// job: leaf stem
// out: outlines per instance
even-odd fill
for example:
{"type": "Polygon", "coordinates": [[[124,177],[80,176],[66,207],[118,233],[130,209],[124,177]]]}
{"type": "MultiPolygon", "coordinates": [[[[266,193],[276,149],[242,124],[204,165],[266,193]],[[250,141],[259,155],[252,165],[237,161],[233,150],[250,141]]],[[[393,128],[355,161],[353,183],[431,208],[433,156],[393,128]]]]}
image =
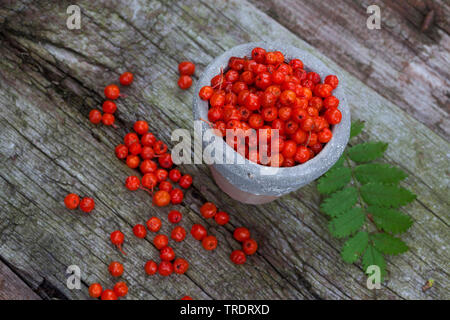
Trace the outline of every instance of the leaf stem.
{"type": "Polygon", "coordinates": [[[367,212],[366,207],[362,199],[362,197],[360,191],[360,184],[357,180],[355,176],[353,171],[353,167],[347,154],[344,155],[344,156],[348,166],[350,168],[352,180],[355,187],[356,187],[359,201],[359,204],[368,219],[376,229],[377,231],[382,232],[375,223],[371,215],[367,212]]]}

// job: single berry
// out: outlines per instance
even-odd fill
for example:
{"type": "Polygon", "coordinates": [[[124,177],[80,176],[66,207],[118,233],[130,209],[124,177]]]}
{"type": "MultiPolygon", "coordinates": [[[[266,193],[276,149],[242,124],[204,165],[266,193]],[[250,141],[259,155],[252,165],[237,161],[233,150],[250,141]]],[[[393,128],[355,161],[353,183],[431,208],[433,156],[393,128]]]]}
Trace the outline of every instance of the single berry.
{"type": "Polygon", "coordinates": [[[99,124],[102,120],[102,115],[100,111],[95,109],[94,109],[90,111],[89,115],[89,119],[91,123],[95,124],[99,124]]]}
{"type": "Polygon", "coordinates": [[[140,224],[138,224],[133,227],[133,232],[136,237],[141,238],[145,238],[147,232],[144,225],[140,224]]]}
{"type": "Polygon", "coordinates": [[[105,113],[104,113],[102,117],[102,123],[107,126],[111,126],[115,127],[114,122],[115,122],[115,118],[113,114],[105,113]]]}
{"type": "Polygon", "coordinates": [[[158,155],[166,153],[168,148],[167,147],[167,146],[163,141],[159,140],[153,144],[153,148],[156,154],[158,155]]]}
{"type": "Polygon", "coordinates": [[[151,173],[155,178],[155,183],[159,181],[158,180],[155,173],[157,169],[157,163],[151,160],[147,159],[143,161],[142,161],[139,168],[140,168],[141,173],[145,175],[151,173]]]}
{"type": "Polygon", "coordinates": [[[110,236],[110,239],[113,245],[117,246],[120,251],[121,252],[126,255],[126,254],[122,249],[121,247],[124,241],[124,235],[121,231],[117,230],[115,231],[113,231],[110,236]]]}
{"type": "Polygon", "coordinates": [[[173,210],[169,212],[168,217],[169,222],[175,224],[181,221],[182,217],[182,213],[176,210],[173,210]]]}
{"type": "Polygon", "coordinates": [[[244,264],[246,261],[246,257],[245,253],[241,250],[236,250],[231,253],[230,258],[233,263],[239,265],[244,264]]]}
{"type": "Polygon", "coordinates": [[[214,217],[214,218],[217,224],[222,225],[223,225],[227,224],[229,220],[229,216],[226,212],[220,211],[219,213],[218,211],[214,217]]]}
{"type": "Polygon", "coordinates": [[[104,113],[114,114],[116,112],[117,108],[117,106],[115,102],[109,100],[105,100],[102,105],[102,109],[104,113]]]}
{"type": "Polygon", "coordinates": [[[194,224],[192,227],[190,232],[194,239],[201,241],[202,240],[207,236],[207,231],[205,227],[199,224],[194,224]]]}
{"type": "Polygon", "coordinates": [[[169,240],[167,236],[165,235],[159,234],[161,235],[156,235],[153,240],[153,243],[158,250],[160,250],[167,246],[169,240]]]}
{"type": "Polygon", "coordinates": [[[183,274],[188,270],[189,266],[189,264],[185,259],[181,258],[178,258],[173,261],[174,272],[178,274],[183,274]]]}
{"type": "Polygon", "coordinates": [[[115,294],[119,297],[123,297],[124,296],[128,293],[128,288],[125,282],[117,282],[114,287],[113,289],[115,294]]]}
{"type": "Polygon", "coordinates": [[[117,99],[120,95],[120,90],[118,86],[114,84],[113,84],[106,86],[104,90],[104,95],[105,93],[106,98],[113,100],[117,99]]]}
{"type": "Polygon", "coordinates": [[[170,194],[166,191],[162,190],[159,190],[155,192],[153,198],[153,204],[160,207],[165,206],[166,206],[170,203],[171,199],[171,198],[170,194]]]}
{"type": "Polygon", "coordinates": [[[173,181],[174,182],[178,182],[180,180],[181,176],[181,172],[177,169],[172,169],[171,171],[170,169],[169,175],[169,179],[173,181]]]}
{"type": "Polygon", "coordinates": [[[181,75],[178,81],[178,85],[181,89],[186,90],[190,88],[192,84],[192,78],[190,76],[186,75],[181,75]]]}
{"type": "Polygon", "coordinates": [[[215,216],[217,212],[217,208],[214,204],[210,202],[206,202],[200,209],[200,212],[204,218],[208,219],[213,217],[215,216]]]}
{"type": "Polygon", "coordinates": [[[188,297],[187,295],[183,297],[179,300],[193,300],[193,298],[189,296],[188,297]]]}
{"type": "Polygon", "coordinates": [[[146,121],[140,120],[135,122],[133,128],[138,134],[143,135],[148,132],[149,128],[148,124],[146,121]]]}
{"type": "Polygon", "coordinates": [[[155,157],[155,153],[152,147],[148,146],[144,146],[142,149],[142,151],[140,153],[141,158],[144,160],[150,160],[154,158],[155,157]]]}
{"type": "Polygon", "coordinates": [[[126,159],[126,163],[128,167],[134,169],[138,167],[140,163],[140,159],[139,156],[133,155],[128,155],[126,159]]]}
{"type": "Polygon", "coordinates": [[[141,144],[136,142],[131,145],[130,145],[129,149],[129,153],[133,155],[138,155],[142,152],[142,148],[141,144]]]}
{"type": "Polygon", "coordinates": [[[118,277],[122,275],[124,271],[124,268],[122,264],[118,262],[112,261],[114,262],[111,262],[108,269],[111,275],[115,277],[118,277]]]}
{"type": "Polygon", "coordinates": [[[75,194],[71,193],[66,196],[64,200],[65,205],[67,208],[72,210],[77,208],[80,202],[79,196],[75,194]]]}
{"type": "Polygon", "coordinates": [[[202,100],[207,100],[211,99],[212,96],[214,92],[214,89],[211,87],[209,86],[205,86],[201,88],[199,92],[199,95],[202,100]]]}
{"type": "MultiPolygon", "coordinates": [[[[124,143],[126,147],[130,147],[131,145],[135,143],[139,143],[139,138],[137,134],[132,132],[131,133],[127,133],[124,138],[124,143]]],[[[144,145],[145,145],[143,141],[142,143],[144,145]]]]}
{"type": "Polygon", "coordinates": [[[250,255],[254,254],[257,250],[258,247],[257,242],[253,239],[248,239],[243,242],[242,247],[243,250],[246,255],[250,255]]]}
{"type": "Polygon", "coordinates": [[[163,169],[157,169],[155,172],[155,174],[157,178],[158,182],[164,181],[167,180],[168,176],[168,174],[167,170],[163,169]]]}
{"type": "Polygon", "coordinates": [[[173,188],[172,184],[168,181],[161,181],[159,185],[159,189],[162,190],[166,191],[170,193],[171,192],[173,188]]]}
{"type": "Polygon", "coordinates": [[[173,163],[172,158],[170,153],[166,153],[159,156],[161,157],[158,158],[158,162],[161,167],[167,169],[171,168],[173,165],[173,163]]]}
{"type": "Polygon", "coordinates": [[[161,260],[166,261],[173,261],[171,260],[175,259],[175,255],[174,251],[171,247],[165,246],[167,247],[163,247],[160,251],[160,256],[161,260]]]}
{"type": "Polygon", "coordinates": [[[79,205],[81,210],[84,212],[88,213],[92,211],[95,207],[95,203],[93,198],[87,197],[86,197],[82,199],[79,205]]]}
{"type": "Polygon", "coordinates": [[[181,226],[177,226],[172,230],[171,235],[171,237],[174,241],[179,242],[183,241],[185,239],[186,235],[186,230],[181,226]]]}
{"type": "Polygon", "coordinates": [[[133,81],[133,74],[130,72],[124,72],[124,73],[120,75],[119,80],[122,85],[126,86],[130,85],[133,81]]]}
{"type": "Polygon", "coordinates": [[[152,275],[156,274],[157,270],[158,270],[158,266],[156,262],[151,260],[149,261],[147,261],[144,268],[147,275],[152,275]]]}
{"type": "Polygon", "coordinates": [[[148,132],[144,134],[143,134],[141,138],[141,142],[143,146],[147,146],[152,147],[156,141],[157,141],[155,136],[152,133],[148,132]]]}
{"type": "Polygon", "coordinates": [[[325,78],[324,83],[325,83],[329,85],[334,89],[336,89],[339,83],[337,76],[333,75],[329,75],[325,78]]]}
{"type": "Polygon", "coordinates": [[[101,295],[101,300],[117,300],[118,298],[116,294],[113,290],[107,289],[106,290],[105,289],[101,295]]]}
{"type": "Polygon", "coordinates": [[[161,262],[158,267],[158,271],[160,275],[164,276],[168,276],[173,273],[173,266],[171,262],[167,261],[161,261],[161,262]]]}
{"type": "Polygon", "coordinates": [[[184,196],[183,191],[180,189],[176,188],[171,191],[170,192],[170,200],[172,204],[177,205],[175,204],[180,204],[183,200],[184,196]]]}
{"type": "Polygon", "coordinates": [[[115,153],[117,157],[117,158],[121,159],[125,159],[128,155],[128,149],[125,145],[121,144],[115,148],[115,153]]]}
{"type": "MultiPolygon", "coordinates": [[[[142,182],[141,180],[142,186],[143,188],[152,191],[156,187],[157,183],[157,179],[156,175],[150,172],[151,173],[145,173],[143,177],[142,178],[142,182]]],[[[142,168],[142,164],[141,166],[141,171],[144,172],[144,171],[142,168]]],[[[144,160],[143,164],[145,162],[144,160]]]]}
{"type": "Polygon", "coordinates": [[[206,236],[202,241],[202,245],[204,249],[210,251],[210,250],[214,250],[217,246],[217,244],[218,242],[216,237],[211,235],[210,236],[206,236]]]}
{"type": "Polygon", "coordinates": [[[101,295],[103,290],[102,286],[98,283],[94,283],[89,286],[89,295],[93,298],[99,298],[101,295]]]}
{"type": "Polygon", "coordinates": [[[237,241],[242,242],[250,238],[250,232],[247,228],[241,227],[237,228],[236,228],[233,234],[234,237],[237,241]]]}
{"type": "Polygon", "coordinates": [[[138,177],[136,176],[130,176],[126,178],[125,184],[126,188],[130,190],[131,191],[135,191],[139,189],[140,187],[140,181],[138,177]]]}
{"type": "Polygon", "coordinates": [[[336,108],[330,108],[325,112],[324,116],[327,122],[332,125],[340,123],[342,116],[341,112],[336,108]]]}
{"type": "Polygon", "coordinates": [[[146,223],[148,229],[152,232],[157,232],[160,230],[162,223],[160,219],[156,217],[151,217],[146,223]]]}
{"type": "Polygon", "coordinates": [[[190,76],[190,75],[194,74],[195,70],[195,64],[189,61],[182,61],[178,66],[178,68],[180,75],[186,75],[190,76]]]}

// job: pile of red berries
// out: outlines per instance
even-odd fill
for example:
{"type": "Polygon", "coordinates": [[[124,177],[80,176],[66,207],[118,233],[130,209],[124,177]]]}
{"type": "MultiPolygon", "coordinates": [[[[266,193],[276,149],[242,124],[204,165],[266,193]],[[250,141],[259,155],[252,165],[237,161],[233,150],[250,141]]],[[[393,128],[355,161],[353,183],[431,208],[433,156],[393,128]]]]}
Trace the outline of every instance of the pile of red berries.
{"type": "MultiPolygon", "coordinates": [[[[101,122],[105,125],[114,127],[115,118],[114,115],[117,109],[117,106],[115,102],[111,100],[115,100],[124,95],[120,95],[120,88],[114,84],[110,84],[105,87],[104,91],[105,97],[109,100],[105,100],[102,105],[103,115],[100,110],[92,109],[89,114],[89,120],[94,124],[98,124],[101,122]]],[[[130,72],[125,72],[119,77],[119,81],[121,85],[127,86],[131,84],[133,80],[133,74],[130,72]]]]}
{"type": "MultiPolygon", "coordinates": [[[[247,228],[241,227],[235,229],[233,236],[237,241],[242,242],[242,250],[236,250],[231,253],[230,258],[233,263],[238,264],[242,264],[246,262],[246,255],[253,255],[257,250],[258,246],[256,241],[250,237],[250,232],[247,228]]],[[[217,241],[216,237],[207,234],[207,231],[205,227],[199,224],[193,224],[191,231],[191,235],[197,240],[202,241],[203,248],[207,250],[214,250],[217,246],[217,241]]],[[[217,224],[224,225],[228,223],[229,219],[229,215],[223,211],[218,211],[217,207],[212,202],[207,202],[200,207],[200,212],[205,219],[214,218],[217,224]]]]}
{"type": "Polygon", "coordinates": [[[117,300],[119,296],[120,297],[121,297],[125,296],[128,292],[128,288],[125,282],[120,281],[116,283],[113,289],[114,290],[109,289],[103,290],[102,286],[98,283],[95,283],[89,286],[89,295],[94,298],[101,298],[101,300],[117,300]]]}
{"type": "Polygon", "coordinates": [[[172,158],[167,146],[163,141],[159,140],[149,131],[148,122],[140,120],[135,122],[133,127],[135,132],[127,133],[124,138],[124,144],[118,145],[115,149],[115,153],[118,158],[126,161],[127,166],[131,168],[139,168],[143,175],[141,180],[136,176],[128,176],[125,182],[127,189],[134,191],[139,189],[143,189],[152,192],[157,186],[159,190],[153,194],[153,204],[160,206],[166,206],[170,203],[175,204],[180,204],[184,198],[184,194],[182,190],[178,188],[174,188],[172,184],[177,183],[181,188],[186,189],[192,185],[192,178],[189,174],[183,175],[178,169],[174,168],[172,158]]]}
{"type": "Polygon", "coordinates": [[[251,53],[251,58],[230,57],[227,71],[219,74],[211,79],[211,85],[202,87],[199,92],[200,99],[209,101],[208,121],[218,134],[225,137],[227,129],[241,129],[245,132],[249,129],[255,129],[259,135],[254,139],[244,136],[228,143],[248,159],[260,164],[287,167],[306,162],[320,152],[324,146],[332,137],[330,126],[337,124],[341,121],[342,115],[338,109],[339,101],[333,94],[338,85],[338,78],[334,75],[327,75],[322,84],[320,75],[315,72],[306,72],[302,60],[293,59],[288,62],[280,51],[268,52],[262,48],[254,48],[251,53]],[[263,135],[269,143],[261,146],[259,140],[263,135]],[[279,136],[275,141],[270,141],[274,135],[274,130],[278,130],[279,136]]]}
{"type": "Polygon", "coordinates": [[[233,235],[236,240],[242,243],[242,250],[235,250],[231,253],[230,258],[233,263],[238,264],[244,264],[246,261],[246,255],[250,255],[254,254],[257,250],[258,246],[256,241],[250,237],[250,231],[246,228],[240,227],[235,229],[233,235]]]}
{"type": "Polygon", "coordinates": [[[92,211],[95,207],[95,203],[93,198],[88,197],[84,197],[81,201],[78,195],[73,193],[71,193],[66,196],[64,200],[65,206],[69,209],[73,210],[77,208],[78,208],[78,205],[82,211],[88,213],[92,211]]]}

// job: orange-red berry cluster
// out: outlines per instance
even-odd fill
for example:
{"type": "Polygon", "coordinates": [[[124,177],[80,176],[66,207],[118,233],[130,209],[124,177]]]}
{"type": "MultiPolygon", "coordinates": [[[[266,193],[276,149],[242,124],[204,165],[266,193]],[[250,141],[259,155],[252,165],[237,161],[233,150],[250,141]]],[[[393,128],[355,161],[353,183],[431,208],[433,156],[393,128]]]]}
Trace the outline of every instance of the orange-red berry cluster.
{"type": "Polygon", "coordinates": [[[172,158],[167,146],[163,141],[159,140],[149,131],[148,122],[140,120],[135,122],[133,127],[135,132],[127,133],[124,138],[124,143],[119,145],[115,149],[115,153],[118,158],[126,161],[127,166],[131,168],[139,168],[143,175],[141,180],[136,176],[128,176],[124,184],[129,190],[134,191],[140,189],[144,189],[148,191],[152,191],[157,187],[160,189],[153,194],[153,203],[157,206],[166,206],[170,203],[175,204],[180,204],[185,196],[182,189],[173,187],[172,183],[177,183],[181,188],[186,189],[192,185],[192,178],[189,174],[183,175],[178,169],[174,168],[172,158]]]}
{"type": "MultiPolygon", "coordinates": [[[[233,263],[238,264],[242,264],[246,262],[246,255],[253,255],[257,250],[258,246],[256,241],[250,237],[250,231],[246,228],[240,227],[235,229],[233,236],[237,241],[242,242],[242,250],[236,250],[231,253],[230,258],[233,263]]],[[[207,250],[214,250],[217,246],[217,241],[216,237],[207,234],[207,231],[205,227],[199,224],[193,224],[191,231],[193,238],[202,242],[202,246],[207,250]]],[[[212,202],[205,202],[200,209],[200,212],[205,219],[214,218],[217,224],[224,225],[228,223],[229,219],[229,215],[223,211],[218,211],[217,207],[212,202]]]]}
{"type": "Polygon", "coordinates": [[[192,84],[192,80],[191,76],[193,75],[195,71],[195,64],[189,61],[182,61],[178,66],[178,70],[180,74],[180,77],[178,81],[178,85],[181,89],[186,90],[190,88],[192,84]]]}
{"type": "MultiPolygon", "coordinates": [[[[89,120],[94,124],[98,124],[101,122],[105,125],[110,126],[114,126],[115,118],[114,114],[117,110],[117,106],[115,102],[110,100],[116,100],[121,96],[120,92],[120,88],[115,84],[110,84],[105,87],[104,90],[105,97],[109,100],[105,100],[102,105],[103,115],[100,110],[92,109],[89,114],[89,120]]],[[[133,74],[130,72],[125,72],[119,77],[119,81],[121,85],[127,86],[131,84],[133,80],[133,74]]]]}
{"type": "Polygon", "coordinates": [[[89,197],[85,197],[80,201],[79,195],[72,193],[66,196],[64,200],[65,206],[69,209],[73,210],[79,207],[84,212],[88,213],[92,211],[95,207],[95,203],[93,198],[89,197]]]}
{"type": "Polygon", "coordinates": [[[339,101],[333,94],[333,90],[337,88],[339,81],[335,75],[328,75],[322,83],[319,73],[305,71],[303,63],[300,59],[292,59],[287,63],[284,56],[280,51],[268,52],[262,48],[253,48],[250,58],[231,57],[227,69],[211,79],[211,85],[202,87],[199,92],[200,98],[209,102],[208,119],[218,134],[225,137],[227,129],[241,129],[245,132],[249,129],[255,129],[258,133],[258,138],[252,139],[243,135],[242,139],[233,140],[230,144],[246,158],[259,164],[288,167],[303,163],[314,157],[332,137],[331,126],[340,123],[342,116],[338,109],[339,101]],[[260,145],[258,139],[264,136],[269,141],[268,145],[260,145]],[[274,130],[278,130],[279,138],[270,143],[274,135],[274,130]],[[261,154],[266,155],[263,159],[261,154]]]}
{"type": "MultiPolygon", "coordinates": [[[[103,290],[102,286],[98,283],[91,284],[89,287],[89,295],[94,298],[101,298],[101,300],[116,300],[120,297],[121,297],[125,296],[128,292],[128,288],[125,282],[121,281],[116,283],[113,289],[114,290],[109,289],[103,290]]],[[[113,269],[115,266],[114,262],[109,266],[113,265],[113,269]]]]}

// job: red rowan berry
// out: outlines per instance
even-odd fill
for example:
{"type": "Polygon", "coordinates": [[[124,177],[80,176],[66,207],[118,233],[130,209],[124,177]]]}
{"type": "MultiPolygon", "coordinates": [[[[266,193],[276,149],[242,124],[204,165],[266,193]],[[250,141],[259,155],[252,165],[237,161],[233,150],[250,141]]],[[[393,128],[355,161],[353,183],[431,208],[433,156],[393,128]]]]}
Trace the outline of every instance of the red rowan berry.
{"type": "Polygon", "coordinates": [[[210,235],[203,238],[202,243],[203,248],[208,251],[213,250],[217,247],[217,242],[218,244],[217,238],[214,236],[210,235]]]}
{"type": "Polygon", "coordinates": [[[77,208],[80,202],[79,196],[75,194],[71,193],[66,196],[64,200],[65,205],[67,208],[72,210],[77,208]]]}
{"type": "Polygon", "coordinates": [[[250,238],[250,233],[248,229],[243,227],[240,227],[235,229],[233,235],[236,240],[240,242],[242,242],[250,238]]]}
{"type": "Polygon", "coordinates": [[[105,93],[106,98],[113,100],[117,99],[120,95],[120,90],[118,86],[114,84],[113,84],[106,86],[104,90],[104,95],[105,93]]]}
{"type": "Polygon", "coordinates": [[[147,232],[144,225],[140,224],[138,224],[133,227],[133,232],[136,237],[141,238],[145,238],[147,232]]]}
{"type": "Polygon", "coordinates": [[[151,217],[146,223],[148,229],[152,232],[157,232],[160,230],[162,223],[160,219],[156,217],[151,217]]]}
{"type": "Polygon", "coordinates": [[[239,265],[244,264],[246,261],[246,257],[245,253],[241,250],[236,250],[231,253],[230,258],[233,263],[239,265]]]}
{"type": "Polygon", "coordinates": [[[92,211],[95,207],[95,203],[93,198],[87,197],[86,197],[82,199],[79,205],[81,210],[84,212],[88,213],[92,211]]]}
{"type": "Polygon", "coordinates": [[[124,73],[120,75],[119,80],[122,85],[126,86],[130,85],[133,81],[133,74],[130,72],[124,72],[124,73]]]}
{"type": "Polygon", "coordinates": [[[178,66],[178,68],[180,75],[186,75],[190,76],[190,75],[194,74],[195,70],[195,64],[189,61],[182,61],[178,66]]]}
{"type": "Polygon", "coordinates": [[[207,236],[207,231],[205,227],[199,224],[194,224],[192,227],[190,232],[191,234],[194,238],[195,239],[200,241],[207,236]]]}
{"type": "Polygon", "coordinates": [[[112,262],[111,262],[108,269],[111,275],[115,277],[118,277],[122,275],[124,271],[124,268],[122,264],[118,262],[114,261],[112,262]]]}
{"type": "Polygon", "coordinates": [[[102,115],[100,111],[95,109],[94,109],[90,111],[89,115],[89,119],[91,123],[95,124],[99,124],[102,120],[102,115]]]}

